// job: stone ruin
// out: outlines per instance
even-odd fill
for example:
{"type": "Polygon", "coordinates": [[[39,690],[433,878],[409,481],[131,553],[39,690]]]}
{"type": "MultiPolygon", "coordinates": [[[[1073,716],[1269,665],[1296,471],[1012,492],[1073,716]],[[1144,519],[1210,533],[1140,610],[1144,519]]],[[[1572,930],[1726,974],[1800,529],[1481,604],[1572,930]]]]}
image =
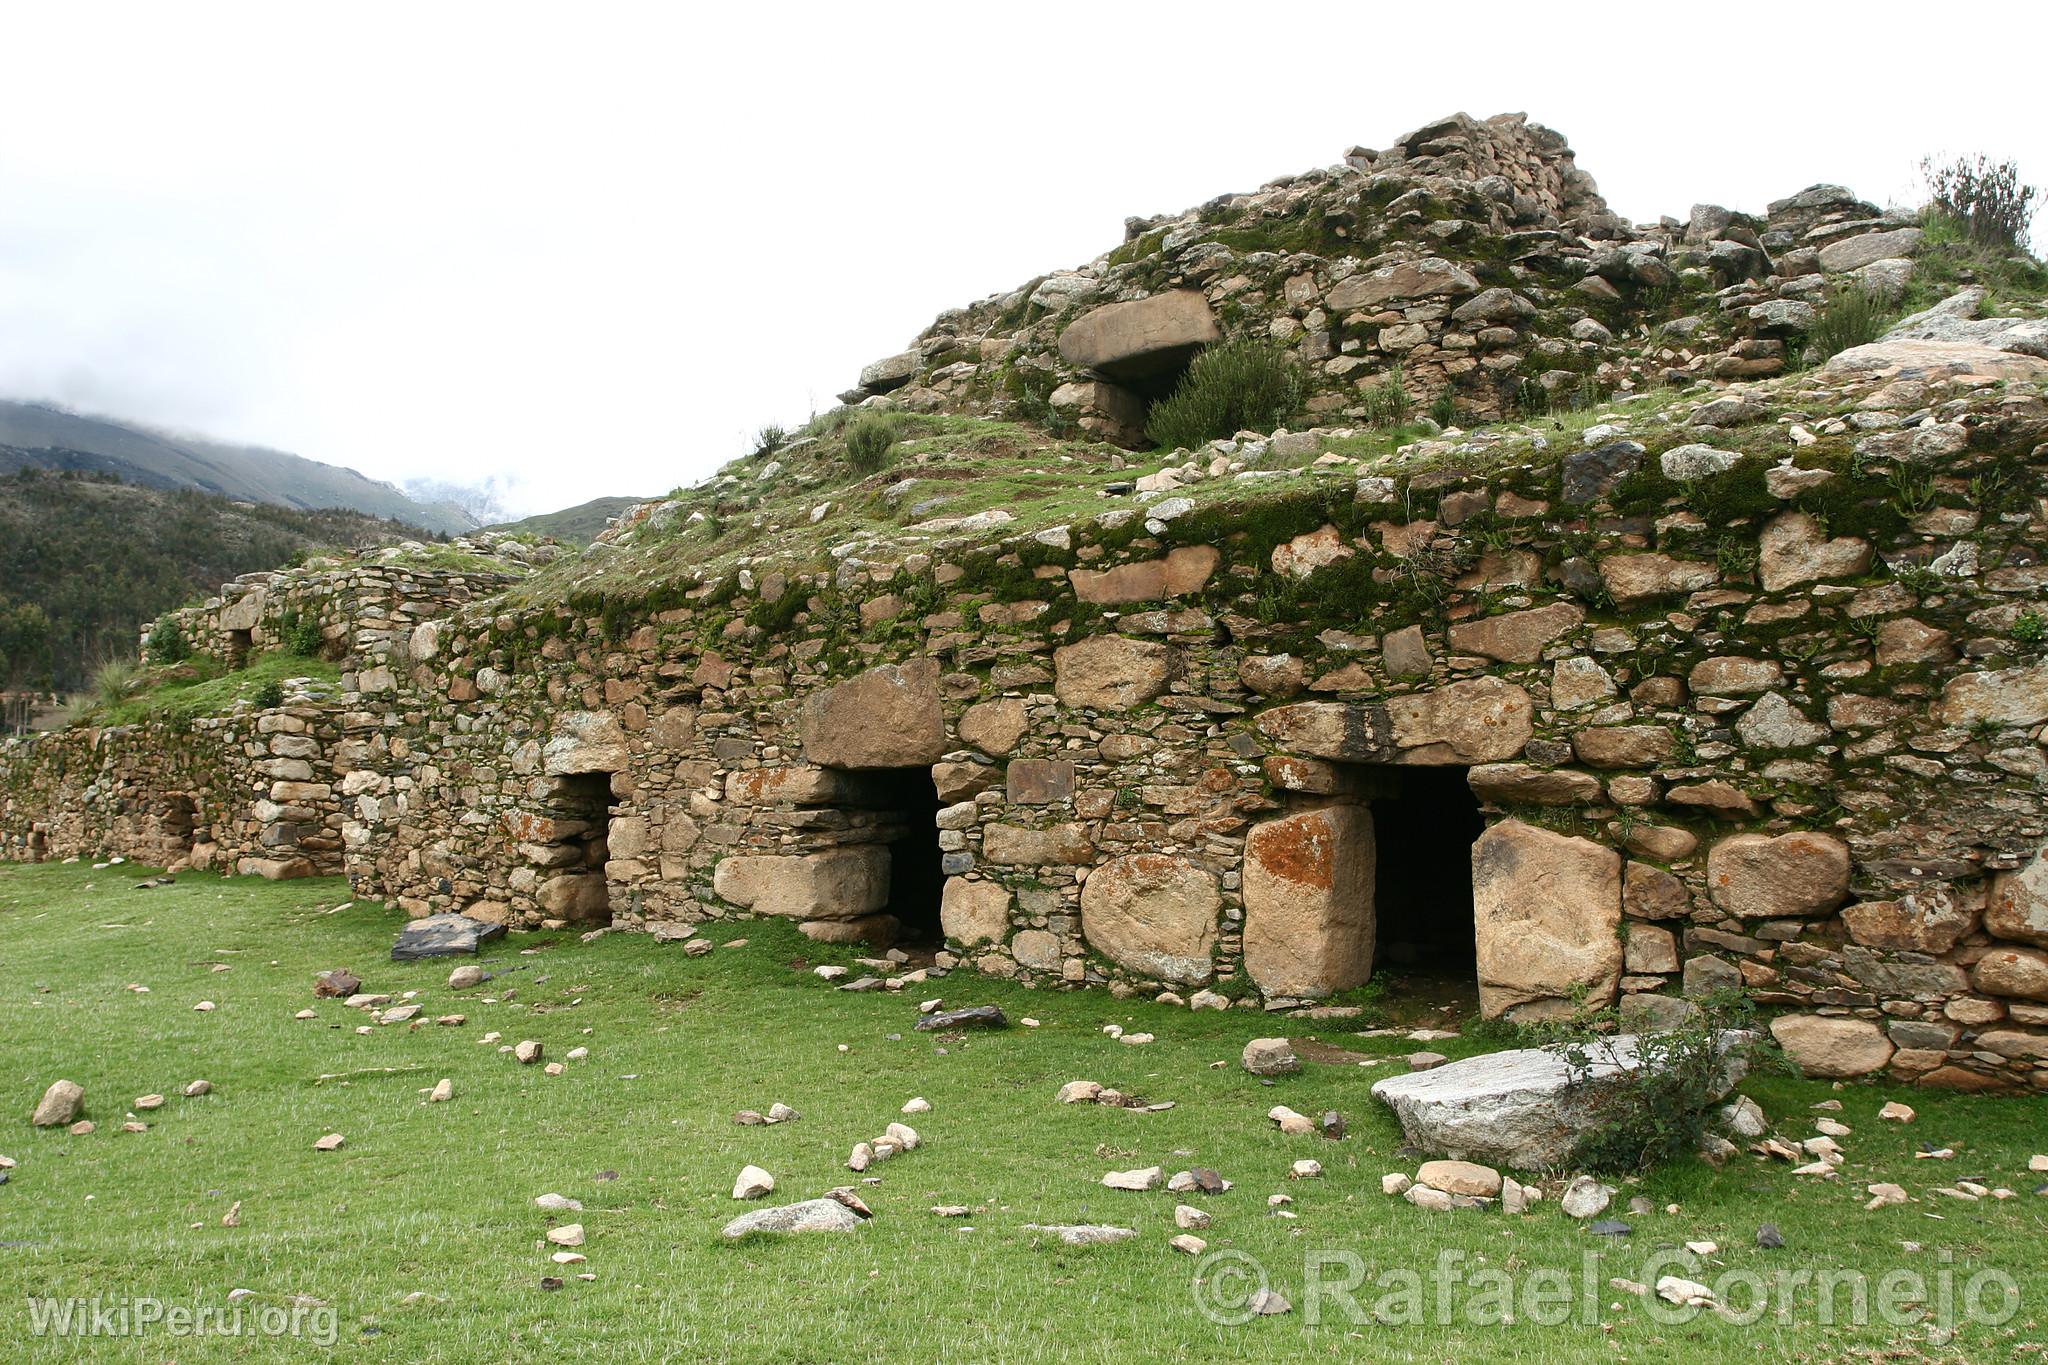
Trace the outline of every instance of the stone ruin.
{"type": "Polygon", "coordinates": [[[508,558],[492,573],[408,568],[388,555],[273,574],[178,615],[189,637],[227,659],[309,612],[343,668],[339,687],[192,724],[80,729],[0,745],[0,856],[36,859],[104,853],[274,877],[333,872],[414,917],[450,911],[519,929],[573,926],[688,938],[705,922],[775,915],[819,941],[923,944],[943,962],[1051,988],[1096,986],[1216,1007],[1311,1008],[1397,965],[1462,973],[1487,1015],[1532,1020],[1614,1003],[1630,1027],[1668,1026],[1726,987],[1778,1013],[1772,1029],[1808,1072],[1971,1088],[2048,1088],[2048,672],[2039,602],[2048,580],[2048,344],[2026,319],[1979,319],[1965,296],[1821,367],[1774,377],[1812,302],[1848,280],[1883,289],[1911,277],[1919,230],[1825,186],[1780,201],[1761,219],[1709,208],[1644,229],[1617,222],[1557,136],[1515,117],[1456,117],[1325,171],[1129,228],[1128,251],[941,318],[911,351],[870,368],[852,400],[915,410],[1014,413],[1018,372],[1102,436],[1199,347],[1254,327],[1320,368],[1313,411],[1339,423],[1373,375],[1452,391],[1469,417],[1586,379],[1652,396],[1583,431],[1544,421],[1441,433],[1379,457],[1344,456],[1345,427],[1239,435],[1133,484],[1111,445],[1069,457],[1103,510],[1048,525],[993,512],[850,536],[815,555],[771,524],[743,562],[687,563],[687,497],[635,508],[572,568],[660,572],[662,590],[597,600],[508,558]]]}

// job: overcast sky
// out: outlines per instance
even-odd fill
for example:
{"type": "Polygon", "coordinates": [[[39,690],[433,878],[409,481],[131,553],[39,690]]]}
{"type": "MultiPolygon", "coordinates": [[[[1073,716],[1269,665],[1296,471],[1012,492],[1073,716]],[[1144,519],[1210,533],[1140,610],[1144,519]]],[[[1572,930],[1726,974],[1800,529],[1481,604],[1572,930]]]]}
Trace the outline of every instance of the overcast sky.
{"type": "Polygon", "coordinates": [[[1381,144],[1443,113],[1522,111],[1564,133],[1615,209],[1641,220],[1710,200],[1748,211],[1821,179],[1879,201],[1910,198],[1922,154],[1987,150],[2048,181],[2048,128],[2032,66],[2048,37],[2048,6],[1973,4],[1968,52],[1925,49],[1941,27],[1923,8],[1751,5],[1624,11],[1514,5],[1214,4],[847,5],[27,4],[7,2],[0,123],[0,392],[303,453],[383,478],[499,479],[515,513],[686,484],[743,451],[753,429],[829,406],[865,362],[899,349],[939,312],[1119,245],[1125,215],[1173,211],[1381,144]]]}

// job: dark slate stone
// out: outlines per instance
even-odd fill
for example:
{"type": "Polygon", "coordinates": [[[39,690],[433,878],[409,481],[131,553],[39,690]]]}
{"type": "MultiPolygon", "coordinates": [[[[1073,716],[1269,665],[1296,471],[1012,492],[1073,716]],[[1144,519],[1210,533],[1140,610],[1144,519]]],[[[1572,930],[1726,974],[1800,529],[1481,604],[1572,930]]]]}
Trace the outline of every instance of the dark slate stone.
{"type": "Polygon", "coordinates": [[[1590,503],[1608,493],[1617,482],[1640,469],[1646,448],[1636,442],[1624,440],[1567,455],[1563,461],[1562,494],[1566,502],[1576,504],[1590,503]]]}
{"type": "Polygon", "coordinates": [[[1007,1018],[998,1006],[988,1005],[939,1012],[921,1017],[915,1026],[918,1031],[937,1031],[975,1027],[1000,1029],[1007,1026],[1007,1018]]]}
{"type": "Polygon", "coordinates": [[[1767,1223],[1759,1226],[1756,1233],[1756,1245],[1762,1249],[1780,1249],[1786,1244],[1776,1224],[1767,1223]]]}
{"type": "Polygon", "coordinates": [[[1614,1219],[1601,1219],[1591,1224],[1588,1230],[1591,1234],[1601,1236],[1628,1236],[1632,1230],[1629,1224],[1614,1219]]]}
{"type": "Polygon", "coordinates": [[[453,913],[441,913],[410,921],[401,931],[390,955],[395,962],[435,957],[476,953],[481,943],[504,935],[505,927],[453,913]]]}
{"type": "Polygon", "coordinates": [[[1191,1169],[1189,1173],[1193,1178],[1198,1188],[1206,1193],[1219,1194],[1225,1192],[1225,1185],[1219,1173],[1209,1168],[1196,1167],[1191,1169]]]}

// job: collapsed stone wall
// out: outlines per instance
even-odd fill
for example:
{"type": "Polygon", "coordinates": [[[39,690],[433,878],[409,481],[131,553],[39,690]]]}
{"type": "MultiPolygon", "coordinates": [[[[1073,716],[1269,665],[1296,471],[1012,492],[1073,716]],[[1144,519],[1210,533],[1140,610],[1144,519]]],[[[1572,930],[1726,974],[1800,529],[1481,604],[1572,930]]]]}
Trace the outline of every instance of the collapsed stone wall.
{"type": "Polygon", "coordinates": [[[1149,402],[1168,390],[1201,346],[1227,338],[1265,338],[1293,360],[1306,385],[1305,410],[1317,422],[1365,421],[1386,410],[1381,390],[1392,378],[1419,412],[1447,396],[1460,422],[1501,418],[1674,380],[1761,377],[1784,371],[1830,291],[1845,280],[1895,300],[1912,277],[1921,234],[1911,215],[1883,212],[1840,186],[1816,185],[1752,215],[1700,204],[1685,218],[1632,226],[1611,213],[1559,134],[1511,114],[1480,121],[1460,113],[1409,133],[1382,152],[1355,148],[1341,164],[1272,182],[1253,193],[1226,195],[1177,215],[1128,220],[1124,244],[1089,263],[943,314],[905,350],[869,365],[841,401],[932,411],[1016,413],[1070,423],[1108,442],[1141,447],[1149,402]]]}

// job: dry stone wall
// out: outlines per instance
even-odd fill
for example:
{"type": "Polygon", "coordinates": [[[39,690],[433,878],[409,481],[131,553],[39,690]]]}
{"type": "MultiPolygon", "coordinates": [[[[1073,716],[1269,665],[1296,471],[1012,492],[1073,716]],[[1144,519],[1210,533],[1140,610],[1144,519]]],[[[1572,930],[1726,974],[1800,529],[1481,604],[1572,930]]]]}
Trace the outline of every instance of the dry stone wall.
{"type": "MultiPolygon", "coordinates": [[[[997,412],[1042,379],[1095,387],[1100,417],[1204,344],[1257,327],[1320,366],[1338,413],[1399,355],[1410,382],[1501,394],[1460,376],[1561,373],[1692,385],[1583,423],[1447,431],[1384,456],[1347,455],[1335,430],[1250,434],[1154,476],[1099,481],[1099,512],[1050,525],[968,517],[905,539],[762,554],[712,574],[650,561],[643,596],[490,594],[491,581],[356,563],[281,574],[184,618],[213,649],[312,611],[343,658],[340,693],[167,731],[78,731],[0,748],[0,849],[12,857],[173,852],[187,799],[195,862],[246,871],[344,869],[358,891],[420,915],[448,909],[521,928],[576,925],[688,938],[705,922],[772,915],[825,942],[942,939],[942,960],[1048,987],[1098,986],[1209,1007],[1316,1008],[1448,922],[1466,942],[1483,1011],[1526,1020],[1612,1003],[1631,1027],[1676,1022],[1716,991],[1737,990],[1777,1012],[1773,1032],[1808,1071],[1968,1088],[2048,1088],[2048,620],[2048,370],[2034,333],[1961,300],[1811,372],[1722,386],[1778,369],[1804,300],[1844,279],[1909,272],[1914,231],[1823,185],[1751,219],[1709,208],[1646,230],[1614,222],[1558,137],[1520,121],[1457,118],[1331,170],[1133,228],[1128,252],[940,320],[913,351],[870,368],[857,399],[997,412]],[[1641,319],[1691,289],[1703,311],[1651,337],[1641,319]],[[1234,466],[1247,444],[1286,449],[1295,470],[1234,466]]],[[[680,502],[636,512],[589,557],[627,556],[680,502]]]]}

